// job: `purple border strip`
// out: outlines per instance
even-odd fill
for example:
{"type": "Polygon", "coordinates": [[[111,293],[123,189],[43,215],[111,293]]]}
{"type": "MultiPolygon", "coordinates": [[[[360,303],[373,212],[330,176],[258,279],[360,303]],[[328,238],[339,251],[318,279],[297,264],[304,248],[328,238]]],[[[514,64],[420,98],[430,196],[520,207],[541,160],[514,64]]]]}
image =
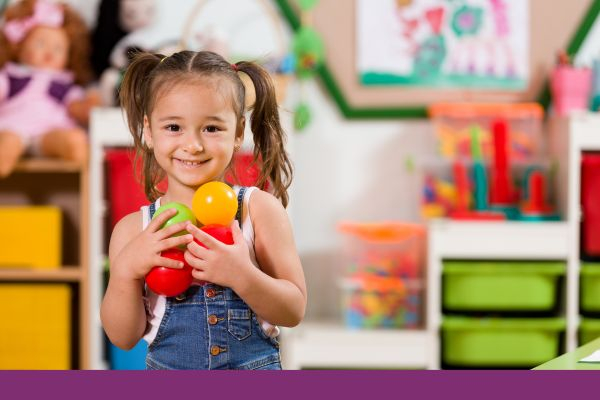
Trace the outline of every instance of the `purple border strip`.
{"type": "Polygon", "coordinates": [[[600,384],[600,374],[596,371],[283,371],[49,371],[0,371],[0,398],[7,399],[33,398],[38,399],[55,398],[49,394],[60,394],[60,399],[103,400],[126,398],[130,400],[149,397],[170,400],[177,398],[230,398],[239,395],[243,398],[280,399],[284,400],[295,399],[311,400],[317,398],[338,399],[354,398],[379,400],[405,398],[407,394],[415,394],[414,398],[500,400],[554,398],[571,399],[580,393],[588,398],[595,398],[600,384]]]}

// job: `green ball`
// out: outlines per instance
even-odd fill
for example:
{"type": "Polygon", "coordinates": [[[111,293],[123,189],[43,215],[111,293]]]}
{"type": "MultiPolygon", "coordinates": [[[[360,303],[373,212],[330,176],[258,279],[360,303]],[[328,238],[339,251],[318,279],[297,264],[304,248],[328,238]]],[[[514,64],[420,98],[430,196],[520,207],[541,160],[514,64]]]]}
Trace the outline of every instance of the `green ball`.
{"type": "MultiPolygon", "coordinates": [[[[181,203],[175,202],[170,202],[159,207],[154,214],[153,219],[162,213],[169,209],[173,208],[177,210],[177,214],[176,214],[164,223],[161,227],[161,229],[175,224],[181,222],[185,221],[189,221],[195,225],[196,225],[196,219],[191,209],[181,203]]],[[[179,236],[187,233],[187,231],[183,230],[173,236],[179,236]]]]}

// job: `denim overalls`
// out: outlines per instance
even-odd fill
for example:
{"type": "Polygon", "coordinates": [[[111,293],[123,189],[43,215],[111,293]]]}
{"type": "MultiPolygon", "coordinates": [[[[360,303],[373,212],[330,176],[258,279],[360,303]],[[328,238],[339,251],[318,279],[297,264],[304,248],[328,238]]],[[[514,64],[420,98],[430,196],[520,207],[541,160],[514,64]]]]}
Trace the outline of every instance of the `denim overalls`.
{"type": "MultiPolygon", "coordinates": [[[[192,286],[184,293],[176,297],[168,297],[166,301],[166,309],[155,338],[149,346],[146,361],[146,368],[150,370],[159,369],[250,369],[277,370],[281,369],[278,339],[268,337],[261,328],[256,316],[244,301],[232,289],[209,283],[203,286],[192,286]]],[[[238,196],[238,212],[236,219],[241,223],[242,210],[245,188],[241,187],[238,196]]],[[[154,203],[150,207],[150,219],[154,213],[154,203]]]]}

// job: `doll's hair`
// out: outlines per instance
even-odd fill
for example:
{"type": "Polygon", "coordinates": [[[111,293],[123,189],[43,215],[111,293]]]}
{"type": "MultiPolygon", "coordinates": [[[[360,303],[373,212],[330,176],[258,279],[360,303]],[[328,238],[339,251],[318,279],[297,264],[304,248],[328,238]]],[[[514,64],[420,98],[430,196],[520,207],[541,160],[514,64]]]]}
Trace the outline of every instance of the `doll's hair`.
{"type": "Polygon", "coordinates": [[[238,72],[244,72],[253,83],[256,95],[255,103],[251,107],[250,125],[254,142],[254,161],[260,168],[257,186],[263,188],[268,184],[275,197],[286,207],[288,203],[287,190],[291,184],[292,174],[292,166],[285,149],[285,134],[281,126],[273,82],[267,71],[256,63],[243,61],[232,65],[219,55],[208,51],[182,51],[167,57],[160,54],[140,53],[135,56],[124,77],[120,92],[120,100],[128,119],[129,127],[133,137],[138,156],[142,161],[142,179],[146,195],[151,202],[162,194],[156,187],[164,177],[164,173],[154,157],[153,151],[143,142],[144,116],[151,116],[157,97],[176,84],[187,81],[197,81],[201,79],[214,79],[219,81],[219,87],[232,93],[232,107],[239,122],[245,113],[245,88],[238,72]]]}
{"type": "MultiPolygon", "coordinates": [[[[89,35],[88,30],[83,20],[75,10],[66,4],[56,3],[63,9],[64,17],[64,21],[62,27],[66,32],[69,39],[69,51],[68,60],[66,68],[73,72],[75,82],[79,84],[87,84],[92,78],[91,69],[89,63],[89,35]]],[[[5,22],[24,18],[33,15],[35,6],[36,0],[22,0],[8,7],[7,7],[4,14],[5,18],[5,22]]],[[[12,44],[0,29],[0,49],[4,48],[6,51],[0,51],[0,68],[8,61],[18,61],[20,43],[12,44]]]]}

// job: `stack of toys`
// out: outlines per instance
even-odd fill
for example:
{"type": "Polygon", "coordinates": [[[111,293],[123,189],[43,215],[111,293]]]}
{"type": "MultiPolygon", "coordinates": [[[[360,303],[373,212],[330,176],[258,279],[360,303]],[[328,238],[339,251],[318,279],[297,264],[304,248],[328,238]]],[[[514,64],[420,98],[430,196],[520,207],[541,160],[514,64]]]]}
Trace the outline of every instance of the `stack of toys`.
{"type": "Polygon", "coordinates": [[[547,182],[551,176],[551,169],[539,160],[543,150],[541,135],[542,108],[536,104],[436,104],[429,109],[433,120],[442,160],[438,164],[437,171],[426,167],[421,211],[424,218],[445,217],[461,220],[504,220],[543,221],[560,219],[549,202],[549,186],[547,182]]]}
{"type": "Polygon", "coordinates": [[[340,232],[345,234],[343,277],[342,281],[344,318],[347,326],[353,328],[419,328],[422,322],[422,270],[425,231],[421,225],[406,224],[393,222],[385,223],[357,223],[345,222],[338,225],[340,232]]]}

